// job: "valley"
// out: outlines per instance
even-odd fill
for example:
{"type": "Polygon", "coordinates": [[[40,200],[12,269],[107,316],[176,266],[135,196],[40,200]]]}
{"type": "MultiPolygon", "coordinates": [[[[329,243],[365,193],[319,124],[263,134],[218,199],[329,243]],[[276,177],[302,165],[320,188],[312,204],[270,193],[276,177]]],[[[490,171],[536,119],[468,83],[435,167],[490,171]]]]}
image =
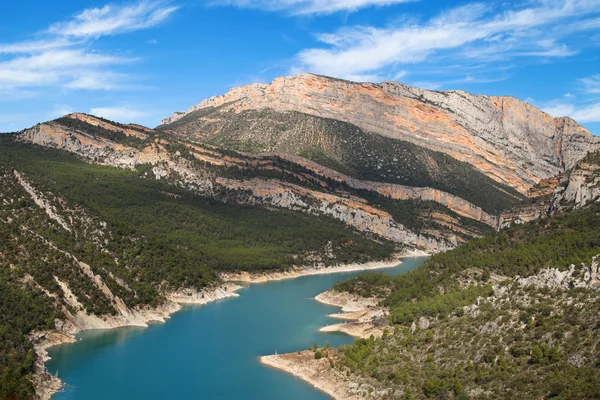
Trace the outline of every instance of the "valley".
{"type": "Polygon", "coordinates": [[[262,361],[285,371],[303,369],[301,377],[316,385],[315,368],[342,393],[337,398],[503,397],[522,390],[534,397],[550,389],[563,396],[568,384],[547,389],[538,382],[555,379],[551,368],[578,368],[569,375],[578,393],[591,396],[589,381],[596,380],[594,322],[598,245],[598,139],[571,119],[556,119],[515,98],[474,95],[459,91],[435,92],[390,82],[378,84],[356,83],[302,73],[263,84],[239,87],[166,119],[155,129],[135,124],[124,124],[83,113],[73,113],[0,137],[0,264],[2,348],[0,370],[1,396],[21,398],[48,397],[61,386],[44,368],[48,346],[71,342],[79,332],[128,326],[147,327],[153,321],[165,321],[184,304],[200,305],[238,295],[242,283],[256,283],[337,272],[346,273],[393,266],[400,255],[433,255],[423,266],[399,277],[368,273],[334,285],[320,300],[349,295],[368,306],[333,316],[346,322],[318,328],[327,333],[340,332],[363,338],[342,348],[319,347],[292,355],[269,356],[262,361]],[[565,327],[569,322],[581,333],[553,337],[549,324],[565,327]],[[590,303],[569,321],[559,310],[565,305],[590,303]],[[461,351],[454,345],[465,331],[472,336],[469,350],[461,351]],[[534,342],[543,355],[534,363],[524,344],[534,342]],[[530,383],[515,382],[506,377],[526,373],[530,383]],[[407,370],[409,358],[417,362],[407,370]],[[551,283],[561,275],[561,284],[551,283]]]}

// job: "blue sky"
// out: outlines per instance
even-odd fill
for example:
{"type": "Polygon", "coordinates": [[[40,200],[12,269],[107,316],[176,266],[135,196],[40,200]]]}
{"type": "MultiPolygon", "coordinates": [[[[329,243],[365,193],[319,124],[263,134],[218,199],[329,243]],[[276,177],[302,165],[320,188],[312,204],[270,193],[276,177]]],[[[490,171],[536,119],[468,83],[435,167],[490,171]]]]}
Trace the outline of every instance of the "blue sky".
{"type": "Polygon", "coordinates": [[[460,89],[475,93],[514,96],[530,102],[554,116],[571,116],[600,136],[600,0],[463,1],[414,0],[148,0],[125,2],[70,0],[54,1],[26,0],[4,2],[0,16],[0,132],[17,130],[75,111],[90,113],[123,122],[135,122],[154,127],[164,117],[195,104],[207,97],[223,93],[233,86],[257,82],[269,82],[275,77],[304,71],[361,81],[397,80],[404,83],[437,90],[460,89]]]}

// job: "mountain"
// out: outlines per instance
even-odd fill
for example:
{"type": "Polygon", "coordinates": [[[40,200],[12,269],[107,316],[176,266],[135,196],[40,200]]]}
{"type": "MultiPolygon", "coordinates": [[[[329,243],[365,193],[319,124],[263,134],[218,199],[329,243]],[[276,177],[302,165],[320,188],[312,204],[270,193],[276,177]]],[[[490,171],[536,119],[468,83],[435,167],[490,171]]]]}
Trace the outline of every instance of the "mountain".
{"type": "MultiPolygon", "coordinates": [[[[222,201],[299,211],[314,215],[326,215],[363,232],[367,232],[399,244],[431,252],[438,252],[484,234],[496,226],[499,211],[518,202],[523,196],[507,188],[503,188],[469,166],[439,153],[427,155],[428,159],[439,158],[438,172],[434,179],[438,186],[453,191],[449,192],[426,186],[411,186],[358,179],[318,163],[303,157],[287,153],[238,153],[213,143],[192,141],[168,131],[132,128],[83,114],[73,114],[56,120],[41,124],[16,134],[17,141],[67,151],[94,163],[129,169],[148,164],[150,176],[158,179],[169,180],[202,196],[217,197],[222,201]],[[486,207],[482,207],[451,192],[456,192],[472,199],[478,199],[486,207]]],[[[413,168],[406,173],[414,180],[421,180],[423,174],[413,168]]],[[[426,175],[425,183],[434,182],[426,175]]]]}
{"type": "MultiPolygon", "coordinates": [[[[353,212],[366,225],[374,221],[392,219],[389,215],[360,203],[289,183],[289,196],[298,191],[298,199],[316,196],[310,205],[314,212],[252,204],[250,195],[242,189],[229,188],[250,161],[196,146],[192,150],[178,142],[171,142],[149,129],[132,125],[123,125],[82,114],[74,114],[13,134],[0,137],[0,398],[33,398],[35,393],[43,395],[59,389],[59,381],[44,372],[45,347],[72,340],[69,335],[84,329],[110,328],[127,325],[145,326],[149,321],[162,320],[179,308],[179,302],[201,303],[234,295],[235,286],[223,283],[220,275],[233,271],[282,271],[304,266],[324,267],[333,265],[387,259],[401,247],[372,233],[365,233],[328,215],[334,211],[317,212],[323,195],[336,213],[353,212]],[[227,167],[219,163],[225,160],[242,163],[243,168],[227,167]],[[214,164],[205,163],[202,158],[214,160],[214,164]],[[225,179],[225,185],[219,185],[216,179],[225,179]]],[[[279,175],[264,158],[266,176],[279,175]]],[[[396,234],[406,233],[398,226],[396,234]]],[[[261,170],[250,172],[258,176],[261,170]]]]}
{"type": "Polygon", "coordinates": [[[234,88],[224,95],[210,98],[189,109],[164,119],[159,129],[170,131],[187,138],[218,143],[230,148],[253,152],[278,151],[298,154],[316,151],[352,170],[355,159],[360,166],[367,167],[370,157],[378,157],[372,168],[377,168],[378,180],[413,185],[400,171],[416,166],[412,153],[428,167],[423,170],[433,174],[438,173],[439,161],[428,159],[426,150],[443,153],[456,160],[470,165],[494,181],[509,186],[523,194],[541,179],[551,177],[571,167],[591,150],[598,149],[600,140],[570,118],[554,118],[532,106],[512,97],[475,95],[460,91],[430,91],[392,82],[378,84],[350,82],[311,74],[300,74],[296,76],[277,78],[270,84],[256,84],[234,88]],[[373,153],[369,140],[401,147],[390,154],[373,153]],[[340,121],[331,128],[331,120],[340,121]]]}
{"type": "Polygon", "coordinates": [[[326,330],[347,332],[362,337],[351,345],[335,349],[328,347],[264,357],[263,362],[298,376],[338,398],[486,398],[534,398],[587,399],[598,398],[598,383],[600,379],[600,344],[597,332],[600,321],[600,151],[589,153],[568,170],[540,182],[528,191],[529,198],[501,214],[499,230],[449,251],[432,256],[420,267],[406,274],[393,277],[378,273],[369,273],[338,283],[330,290],[317,296],[317,300],[354,311],[336,315],[347,323],[327,326],[326,330]]]}

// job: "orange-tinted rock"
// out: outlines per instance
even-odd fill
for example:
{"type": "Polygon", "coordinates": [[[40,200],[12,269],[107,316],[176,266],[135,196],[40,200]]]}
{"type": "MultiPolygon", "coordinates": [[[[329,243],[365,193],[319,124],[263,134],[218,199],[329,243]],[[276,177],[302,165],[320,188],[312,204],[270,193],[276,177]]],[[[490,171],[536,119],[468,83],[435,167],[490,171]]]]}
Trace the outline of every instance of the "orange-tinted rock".
{"type": "MultiPolygon", "coordinates": [[[[569,118],[554,118],[534,107],[515,98],[475,95],[460,91],[439,92],[419,89],[394,82],[376,84],[351,82],[309,74],[301,74],[291,77],[276,78],[270,85],[256,84],[234,88],[224,95],[212,97],[189,109],[187,113],[208,107],[221,107],[221,112],[264,109],[268,108],[283,112],[292,111],[349,122],[367,131],[410,142],[437,151],[441,151],[461,161],[471,164],[495,180],[505,183],[523,193],[539,180],[553,176],[572,166],[590,150],[599,148],[600,140],[569,118]]],[[[177,113],[163,120],[164,125],[181,119],[186,113],[177,113]]]]}

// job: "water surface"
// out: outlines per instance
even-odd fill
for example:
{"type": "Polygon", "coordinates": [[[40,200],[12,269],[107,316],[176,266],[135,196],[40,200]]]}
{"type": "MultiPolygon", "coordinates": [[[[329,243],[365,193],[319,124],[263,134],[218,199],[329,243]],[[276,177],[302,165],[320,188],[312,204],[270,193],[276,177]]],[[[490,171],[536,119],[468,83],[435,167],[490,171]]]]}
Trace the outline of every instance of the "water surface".
{"type": "MultiPolygon", "coordinates": [[[[276,353],[283,353],[309,348],[315,342],[321,346],[328,342],[333,346],[351,343],[354,339],[341,333],[322,333],[317,330],[324,325],[340,322],[326,315],[339,312],[339,308],[318,303],[313,297],[330,288],[336,281],[357,275],[360,271],[303,277],[295,279],[251,285],[239,291],[240,297],[222,300],[199,307],[187,307],[175,314],[164,324],[153,324],[148,329],[132,328],[82,332],[77,343],[58,346],[48,350],[52,359],[47,365],[50,372],[59,376],[66,385],[65,390],[55,395],[52,400],[81,399],[289,399],[328,399],[329,397],[292,376],[259,364],[258,356],[276,353]]],[[[405,258],[399,266],[381,271],[393,275],[417,268],[426,258],[405,258]]]]}

